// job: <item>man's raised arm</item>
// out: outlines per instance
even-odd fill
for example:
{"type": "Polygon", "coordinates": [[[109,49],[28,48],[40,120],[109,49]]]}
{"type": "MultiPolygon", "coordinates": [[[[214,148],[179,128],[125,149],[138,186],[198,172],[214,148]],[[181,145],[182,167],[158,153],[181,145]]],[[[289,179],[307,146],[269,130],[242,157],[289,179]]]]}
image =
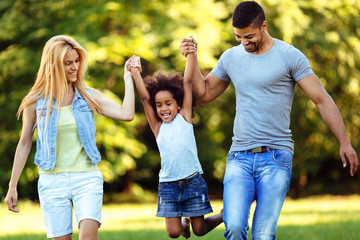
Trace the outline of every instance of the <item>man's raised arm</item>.
{"type": "Polygon", "coordinates": [[[218,97],[222,93],[225,91],[229,84],[229,82],[224,81],[216,77],[210,73],[205,79],[202,75],[198,64],[197,57],[197,43],[193,37],[191,37],[182,39],[180,46],[181,54],[185,56],[190,53],[195,53],[195,61],[193,77],[192,84],[194,93],[196,97],[196,106],[202,106],[206,105],[218,97]]]}

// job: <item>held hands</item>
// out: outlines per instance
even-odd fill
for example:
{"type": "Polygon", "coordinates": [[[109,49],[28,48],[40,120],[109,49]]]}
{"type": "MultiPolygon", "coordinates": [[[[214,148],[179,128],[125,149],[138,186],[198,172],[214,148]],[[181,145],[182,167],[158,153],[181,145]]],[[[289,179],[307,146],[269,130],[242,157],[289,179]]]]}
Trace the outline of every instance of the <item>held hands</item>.
{"type": "Polygon", "coordinates": [[[21,211],[17,208],[16,208],[18,197],[17,190],[15,189],[11,189],[9,188],[8,192],[4,200],[4,201],[7,205],[9,210],[13,212],[18,212],[21,211]]]}
{"type": "Polygon", "coordinates": [[[197,50],[197,43],[195,39],[191,36],[188,37],[190,38],[186,38],[182,39],[180,46],[180,50],[182,55],[186,57],[187,55],[191,53],[195,53],[197,50]]]}
{"type": "Polygon", "coordinates": [[[133,55],[126,63],[127,70],[131,72],[133,75],[136,72],[141,72],[142,70],[140,58],[141,57],[133,55]]]}
{"type": "Polygon", "coordinates": [[[131,77],[130,66],[129,67],[131,59],[135,57],[133,56],[125,62],[124,71],[124,79],[128,79],[126,78],[131,77]]]}

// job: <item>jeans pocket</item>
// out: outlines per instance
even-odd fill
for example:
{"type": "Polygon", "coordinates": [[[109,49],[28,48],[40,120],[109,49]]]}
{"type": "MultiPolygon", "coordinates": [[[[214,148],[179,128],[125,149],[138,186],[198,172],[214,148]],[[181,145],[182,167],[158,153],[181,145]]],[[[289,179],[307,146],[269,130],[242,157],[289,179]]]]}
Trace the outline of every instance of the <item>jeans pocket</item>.
{"type": "Polygon", "coordinates": [[[191,181],[189,185],[191,186],[189,187],[196,189],[207,188],[207,184],[206,182],[200,174],[196,177],[193,178],[195,179],[191,179],[191,181]]]}
{"type": "Polygon", "coordinates": [[[274,151],[273,150],[273,154],[272,158],[274,162],[280,166],[287,167],[291,166],[292,165],[292,161],[293,157],[292,153],[286,150],[279,149],[274,151]]]}
{"type": "Polygon", "coordinates": [[[38,193],[40,194],[41,190],[43,189],[42,178],[42,174],[40,174],[38,179],[37,186],[38,193]]]}
{"type": "Polygon", "coordinates": [[[103,179],[103,175],[101,171],[99,170],[95,170],[95,174],[97,178],[98,177],[101,182],[105,181],[103,179]]]}
{"type": "Polygon", "coordinates": [[[158,191],[159,191],[165,188],[170,184],[166,182],[160,182],[158,185],[158,191]]]}
{"type": "Polygon", "coordinates": [[[50,178],[54,175],[50,174],[40,174],[38,180],[38,185],[37,183],[38,191],[39,193],[44,191],[45,190],[51,188],[52,178],[50,178]]]}
{"type": "Polygon", "coordinates": [[[236,159],[236,158],[240,152],[236,151],[231,151],[233,152],[229,152],[227,156],[227,162],[231,161],[232,160],[236,159]]]}

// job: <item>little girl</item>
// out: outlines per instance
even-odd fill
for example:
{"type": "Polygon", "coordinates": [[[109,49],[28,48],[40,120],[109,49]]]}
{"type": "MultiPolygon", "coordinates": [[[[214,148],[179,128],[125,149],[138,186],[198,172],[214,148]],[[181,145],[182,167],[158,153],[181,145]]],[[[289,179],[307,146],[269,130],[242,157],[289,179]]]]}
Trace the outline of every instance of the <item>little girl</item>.
{"type": "Polygon", "coordinates": [[[161,169],[159,175],[158,198],[158,206],[157,217],[165,217],[166,226],[168,235],[172,238],[176,238],[181,235],[186,238],[190,238],[190,221],[195,235],[201,236],[206,234],[220,224],[223,220],[222,210],[219,214],[204,219],[204,215],[212,212],[207,190],[207,185],[201,174],[203,173],[197,154],[197,150],[192,123],[192,80],[193,66],[195,62],[195,54],[187,54],[188,60],[183,82],[181,75],[172,73],[167,76],[159,73],[154,78],[148,77],[143,80],[140,74],[141,68],[140,57],[132,58],[129,64],[130,70],[133,76],[139,94],[142,101],[149,124],[155,136],[160,153],[161,159],[161,169]],[[181,217],[185,217],[182,223],[181,217]]]}

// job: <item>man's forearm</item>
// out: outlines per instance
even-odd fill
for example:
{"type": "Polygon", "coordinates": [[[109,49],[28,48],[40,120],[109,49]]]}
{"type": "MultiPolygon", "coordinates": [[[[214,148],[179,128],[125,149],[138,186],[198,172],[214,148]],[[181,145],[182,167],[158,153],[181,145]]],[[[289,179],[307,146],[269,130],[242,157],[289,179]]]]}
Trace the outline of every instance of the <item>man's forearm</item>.
{"type": "Polygon", "coordinates": [[[328,126],[337,138],[340,144],[344,144],[349,142],[350,140],[347,134],[343,120],[339,110],[334,102],[330,96],[329,96],[320,103],[316,105],[324,121],[328,126]]]}

